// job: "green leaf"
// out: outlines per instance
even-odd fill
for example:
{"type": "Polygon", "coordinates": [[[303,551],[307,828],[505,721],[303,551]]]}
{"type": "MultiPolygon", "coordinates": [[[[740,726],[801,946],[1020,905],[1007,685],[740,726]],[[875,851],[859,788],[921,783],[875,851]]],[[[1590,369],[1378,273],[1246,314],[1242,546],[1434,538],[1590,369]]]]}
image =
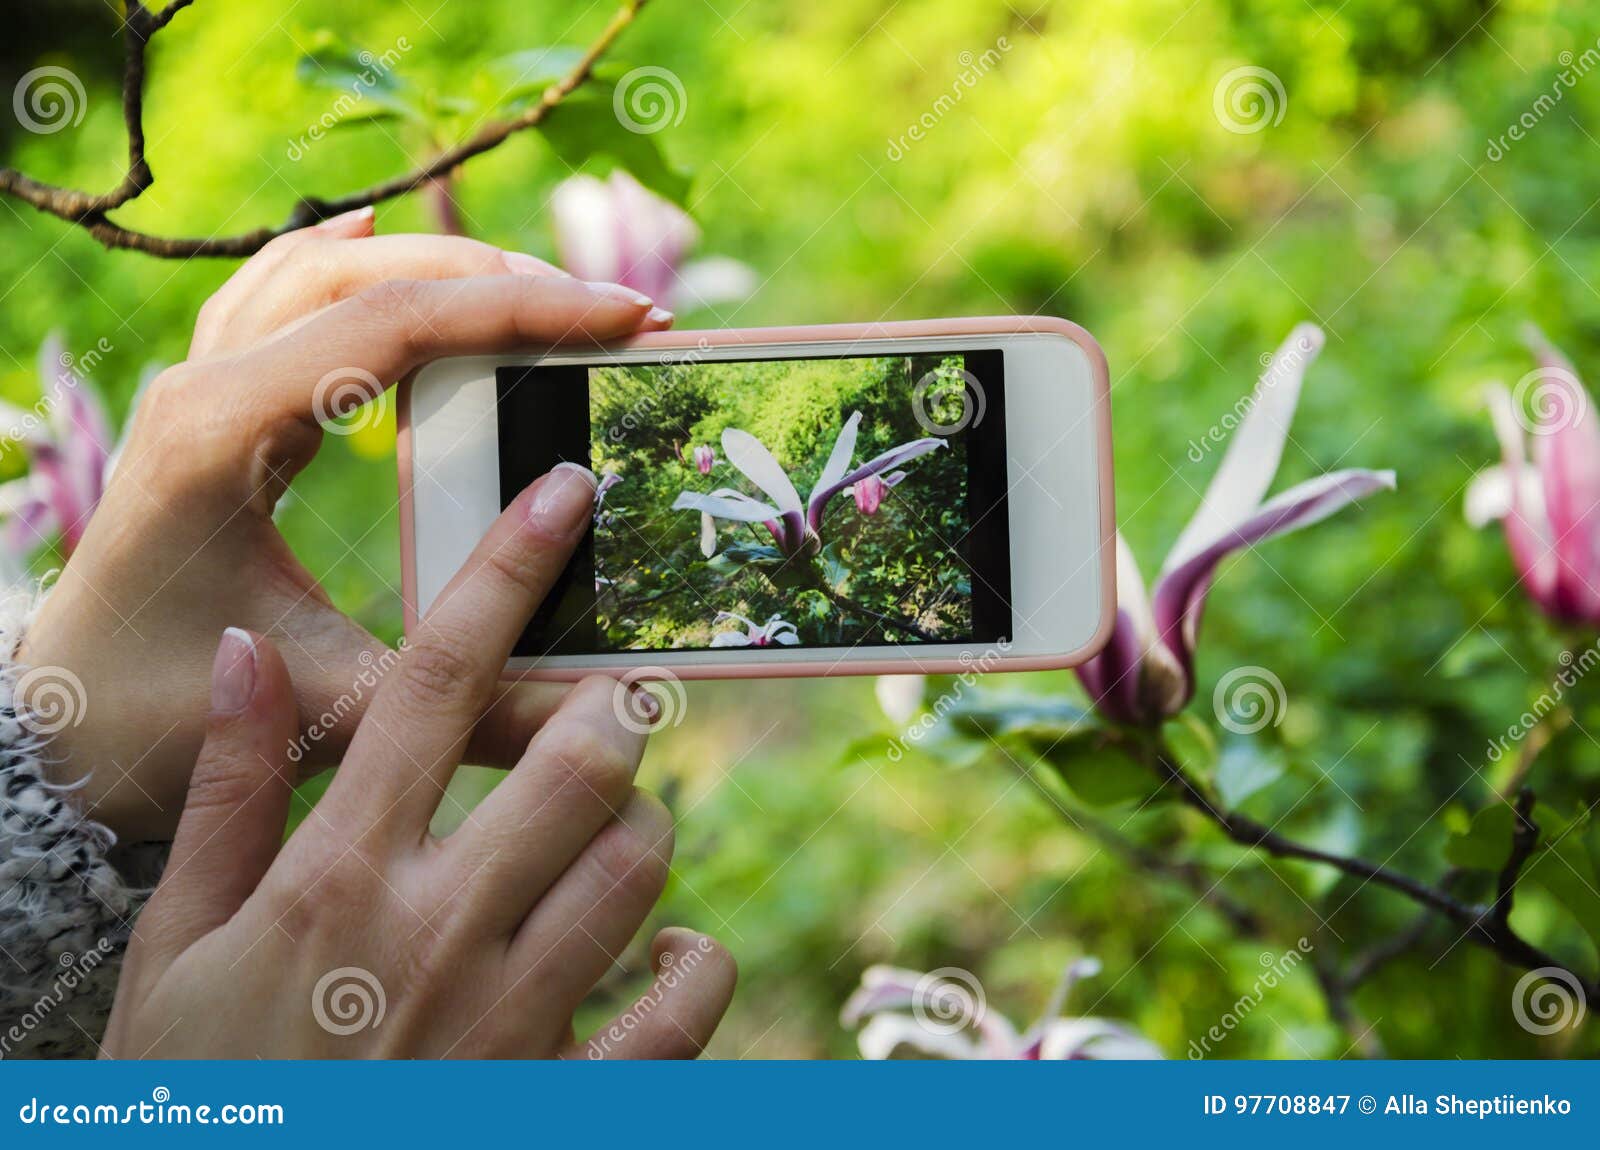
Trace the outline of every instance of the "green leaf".
{"type": "MultiPolygon", "coordinates": [[[[301,56],[296,65],[296,77],[306,86],[339,94],[351,106],[337,111],[339,120],[360,114],[367,107],[382,109],[394,116],[417,122],[427,122],[420,100],[410,85],[395,71],[393,64],[369,51],[360,50],[325,30],[318,35],[312,48],[301,56]]],[[[370,114],[363,117],[367,122],[380,117],[370,114]]]]}
{"type": "Polygon", "coordinates": [[[1044,738],[1076,733],[1097,727],[1099,722],[1090,711],[1068,700],[1039,696],[994,696],[981,694],[959,703],[948,712],[952,725],[973,734],[988,734],[997,738],[1015,734],[1030,734],[1044,738]]]}
{"type": "Polygon", "coordinates": [[[1511,807],[1502,802],[1497,802],[1476,813],[1466,831],[1452,835],[1445,846],[1445,857],[1450,863],[1463,869],[1497,871],[1504,867],[1510,856],[1515,815],[1511,807]]]}
{"type": "Polygon", "coordinates": [[[561,160],[575,170],[602,176],[620,166],[650,189],[681,206],[686,206],[691,179],[669,163],[658,145],[658,133],[629,131],[619,120],[612,107],[612,88],[593,81],[567,98],[537,128],[561,160]]]}
{"type": "Polygon", "coordinates": [[[1214,772],[1215,784],[1220,797],[1229,808],[1237,807],[1247,799],[1278,780],[1285,772],[1285,765],[1280,755],[1253,740],[1231,740],[1224,745],[1214,772]]]}
{"type": "Polygon", "coordinates": [[[1060,738],[1048,744],[1032,737],[1026,740],[1038,754],[1058,772],[1065,783],[1082,800],[1092,806],[1108,806],[1131,802],[1144,803],[1154,798],[1161,789],[1158,781],[1150,771],[1101,734],[1086,732],[1077,737],[1060,738]]]}
{"type": "Polygon", "coordinates": [[[479,69],[473,81],[481,106],[488,108],[508,108],[528,99],[541,96],[549,86],[573,71],[583,59],[584,50],[574,46],[549,46],[522,50],[487,61],[479,69]]]}
{"type": "Polygon", "coordinates": [[[1584,814],[1573,820],[1566,819],[1543,803],[1534,806],[1533,817],[1539,829],[1539,841],[1523,872],[1525,879],[1541,886],[1573,916],[1600,951],[1600,875],[1587,845],[1588,815],[1584,814]]]}

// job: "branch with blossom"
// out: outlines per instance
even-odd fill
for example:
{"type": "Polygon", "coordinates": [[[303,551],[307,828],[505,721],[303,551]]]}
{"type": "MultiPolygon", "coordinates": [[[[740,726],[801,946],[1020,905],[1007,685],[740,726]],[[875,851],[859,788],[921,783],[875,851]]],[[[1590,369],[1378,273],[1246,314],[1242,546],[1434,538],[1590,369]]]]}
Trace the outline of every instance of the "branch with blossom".
{"type": "Polygon", "coordinates": [[[166,258],[250,256],[276,237],[322,220],[421,190],[445,186],[464,163],[498,147],[510,137],[542,124],[571,94],[589,81],[598,63],[649,0],[627,0],[571,68],[546,88],[540,98],[514,116],[488,123],[463,142],[442,151],[413,171],[333,199],[304,195],[284,223],[234,235],[199,238],[157,236],[114,222],[108,214],[135,200],[154,185],[155,177],[146,155],[143,109],[147,49],[152,39],[195,0],[173,0],[164,8],[154,11],[139,0],[127,0],[124,24],[125,61],[122,91],[124,118],[128,140],[128,159],[125,177],[110,191],[98,194],[46,183],[9,167],[0,167],[0,192],[83,229],[106,247],[135,250],[166,258]]]}

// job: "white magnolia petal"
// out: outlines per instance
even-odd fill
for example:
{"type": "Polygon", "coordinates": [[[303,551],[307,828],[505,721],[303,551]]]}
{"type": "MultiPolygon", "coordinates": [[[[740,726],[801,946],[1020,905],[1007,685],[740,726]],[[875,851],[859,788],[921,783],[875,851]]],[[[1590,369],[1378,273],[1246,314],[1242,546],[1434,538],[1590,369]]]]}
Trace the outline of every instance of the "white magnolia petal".
{"type": "Polygon", "coordinates": [[[862,415],[858,410],[850,415],[838,434],[827,461],[812,490],[811,498],[815,499],[819,493],[838,482],[847,472],[853,457],[862,415]]]}
{"type": "Polygon", "coordinates": [[[1165,1056],[1160,1049],[1124,1025],[1096,1018],[1056,1019],[1045,1026],[1039,1056],[1041,1061],[1080,1059],[1113,1060],[1162,1060],[1165,1056]]]}
{"type": "Polygon", "coordinates": [[[580,279],[616,283],[625,273],[622,229],[612,189],[595,177],[579,174],[559,184],[551,195],[550,210],[562,266],[580,279]]]}
{"type": "Polygon", "coordinates": [[[778,517],[779,512],[770,506],[756,501],[741,498],[737,500],[727,497],[687,491],[679,494],[672,505],[672,510],[691,510],[710,514],[717,518],[737,522],[764,522],[778,517]]]}
{"type": "Polygon", "coordinates": [[[964,1033],[940,1033],[925,1027],[911,1017],[895,1014],[879,1014],[871,1019],[858,1034],[858,1046],[864,1059],[885,1060],[891,1058],[899,1049],[906,1048],[930,1057],[954,1060],[968,1060],[980,1057],[978,1049],[964,1033]]]}
{"type": "Polygon", "coordinates": [[[751,640],[746,633],[738,631],[722,631],[713,636],[709,647],[716,648],[745,647],[750,645],[751,640]]]}
{"type": "Polygon", "coordinates": [[[716,554],[718,541],[715,517],[708,512],[702,512],[701,520],[700,549],[703,556],[708,559],[716,554]]]}
{"type": "Polygon", "coordinates": [[[746,299],[755,293],[760,284],[759,275],[748,265],[731,257],[711,256],[688,262],[680,268],[670,297],[671,306],[684,310],[713,307],[746,299]]]}
{"type": "Polygon", "coordinates": [[[1298,324],[1272,357],[1250,397],[1245,414],[1230,439],[1222,461],[1202,499],[1201,505],[1184,529],[1163,565],[1163,572],[1175,569],[1226,533],[1258,507],[1270,487],[1280,462],[1306,371],[1326,342],[1322,330],[1311,323],[1298,324]]]}
{"type": "Polygon", "coordinates": [[[881,709],[891,722],[897,725],[907,724],[922,711],[926,690],[926,676],[918,674],[877,676],[875,687],[875,695],[881,709]]]}
{"type": "Polygon", "coordinates": [[[749,433],[739,428],[726,428],[721,436],[724,454],[730,463],[770,498],[782,513],[799,513],[802,509],[800,497],[786,471],[761,441],[749,433]]]}

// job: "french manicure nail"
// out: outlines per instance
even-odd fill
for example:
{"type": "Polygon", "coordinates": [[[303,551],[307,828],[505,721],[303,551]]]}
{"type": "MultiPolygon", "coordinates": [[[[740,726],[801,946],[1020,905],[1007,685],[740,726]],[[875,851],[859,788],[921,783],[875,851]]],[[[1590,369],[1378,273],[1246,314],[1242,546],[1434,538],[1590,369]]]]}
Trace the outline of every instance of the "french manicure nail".
{"type": "Polygon", "coordinates": [[[225,630],[216,654],[213,667],[211,704],[214,711],[220,714],[234,714],[243,710],[252,698],[256,677],[256,643],[249,633],[241,629],[230,627],[225,630]]]}
{"type": "Polygon", "coordinates": [[[536,483],[527,511],[527,518],[531,527],[540,534],[555,537],[567,536],[587,521],[593,507],[596,481],[589,469],[579,464],[565,462],[558,465],[536,483]]]}
{"type": "Polygon", "coordinates": [[[512,274],[546,276],[569,277],[569,273],[547,261],[525,253],[508,251],[502,253],[503,263],[512,274]]]}
{"type": "Polygon", "coordinates": [[[595,293],[624,301],[640,307],[650,307],[654,303],[649,297],[635,290],[620,284],[600,281],[586,281],[586,286],[595,293]]]}
{"type": "Polygon", "coordinates": [[[374,208],[371,204],[319,222],[316,226],[317,230],[337,231],[345,226],[373,216],[374,208]]]}
{"type": "Polygon", "coordinates": [[[674,313],[660,307],[652,307],[646,317],[647,321],[660,324],[670,324],[674,319],[674,313]]]}

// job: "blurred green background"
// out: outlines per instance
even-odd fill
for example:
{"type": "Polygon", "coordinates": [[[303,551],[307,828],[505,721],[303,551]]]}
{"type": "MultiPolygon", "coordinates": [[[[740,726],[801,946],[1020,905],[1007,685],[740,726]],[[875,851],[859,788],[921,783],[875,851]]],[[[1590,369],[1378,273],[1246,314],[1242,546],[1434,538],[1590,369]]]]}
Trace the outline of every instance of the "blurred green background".
{"type": "MultiPolygon", "coordinates": [[[[617,59],[671,69],[688,95],[682,123],[653,138],[694,179],[687,200],[706,234],[701,248],[751,263],[762,285],[748,302],[683,318],[702,327],[1037,311],[1076,319],[1099,337],[1113,367],[1119,519],[1149,575],[1195,505],[1218,454],[1187,452],[1248,391],[1267,352],[1302,318],[1324,324],[1330,345],[1311,373],[1280,485],[1338,466],[1394,467],[1400,489],[1228,565],[1212,597],[1200,657],[1202,719],[1216,678],[1241,663],[1270,667],[1288,690],[1286,719],[1235,752],[1277,764],[1246,809],[1283,830],[1436,879],[1447,838],[1503,778],[1484,750],[1541,690],[1561,643],[1520,596],[1501,540],[1461,522],[1463,486],[1495,453],[1480,386],[1531,370],[1515,332],[1535,319],[1583,366],[1600,364],[1600,76],[1580,75],[1497,160],[1489,148],[1600,35],[1600,9],[1535,0],[1106,0],[1100,3],[655,0],[618,46],[617,59]],[[1275,74],[1284,98],[1258,132],[1229,131],[1213,103],[1219,80],[1245,65],[1275,74]],[[920,139],[896,144],[989,51],[994,65],[942,107],[920,139]]],[[[1072,825],[1086,804],[1027,782],[1017,762],[979,738],[893,761],[871,679],[689,686],[683,721],[655,738],[640,781],[668,796],[679,818],[676,873],[657,917],[717,932],[741,961],[742,989],[711,1053],[729,1057],[850,1056],[856,1048],[836,1012],[870,962],[973,970],[995,1007],[1025,1021],[1071,956],[1098,954],[1107,971],[1077,991],[1073,1011],[1128,1019],[1177,1058],[1252,985],[1269,958],[1309,937],[1320,959],[1344,958],[1412,919],[1408,903],[1306,866],[1262,863],[1165,805],[1107,807],[1092,816],[1127,839],[1205,868],[1262,915],[1272,938],[1242,937],[1189,890],[1072,825]]],[[[588,42],[610,17],[608,4],[338,0],[229,6],[198,0],[153,49],[146,119],[156,186],[118,219],[168,235],[239,231],[284,219],[300,193],[335,195],[411,166],[433,146],[423,135],[372,126],[339,130],[291,160],[290,149],[334,98],[296,80],[296,63],[327,32],[379,53],[407,38],[400,74],[441,99],[471,95],[482,63],[516,49],[588,42]]],[[[103,252],[87,235],[0,198],[0,392],[32,401],[34,349],[56,327],[74,352],[111,344],[93,379],[124,408],[143,365],[182,358],[197,307],[236,265],[103,252]]],[[[1511,1017],[1512,971],[1442,927],[1365,985],[1344,1022],[1331,1017],[1308,963],[1272,990],[1213,1056],[1336,1057],[1380,1043],[1393,1056],[1526,1056],[1594,1053],[1594,1028],[1535,1039],[1511,1017]]],[[[289,537],[338,602],[390,640],[400,633],[392,414],[373,432],[330,439],[280,516],[289,537]]],[[[5,89],[41,63],[71,67],[89,91],[81,126],[32,136],[5,119],[4,161],[39,177],[99,190],[121,177],[117,18],[103,2],[57,2],[0,51],[5,89]]],[[[479,239],[552,257],[546,198],[569,166],[532,134],[470,164],[459,179],[461,211],[479,239]]],[[[1578,687],[1569,724],[1533,768],[1540,795],[1570,812],[1600,797],[1594,692],[1578,687]]],[[[1563,908],[1530,889],[1516,919],[1528,934],[1591,973],[1595,950],[1563,908]]],[[[1065,673],[992,684],[991,690],[1081,697],[1065,673]]],[[[405,200],[379,208],[380,231],[430,227],[424,204],[405,200]]],[[[636,953],[596,1000],[595,1015],[640,985],[647,957],[636,953]]],[[[453,791],[468,806],[492,780],[468,769],[453,791]]]]}

